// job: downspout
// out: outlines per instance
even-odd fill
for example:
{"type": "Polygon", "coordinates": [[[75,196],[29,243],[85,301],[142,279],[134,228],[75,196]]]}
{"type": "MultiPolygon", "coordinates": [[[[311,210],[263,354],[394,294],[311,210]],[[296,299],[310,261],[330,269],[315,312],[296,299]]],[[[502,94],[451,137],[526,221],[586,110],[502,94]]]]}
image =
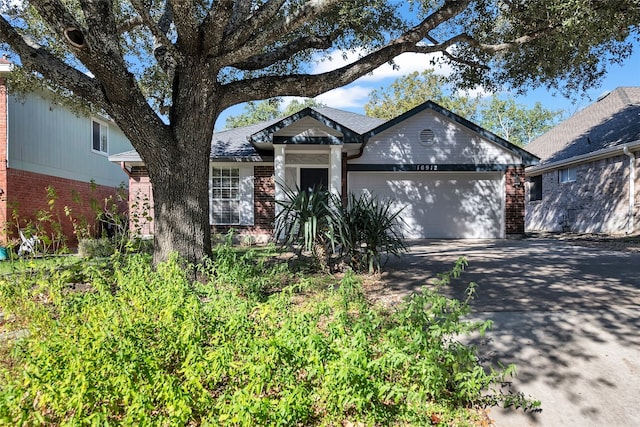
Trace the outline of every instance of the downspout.
{"type": "Polygon", "coordinates": [[[121,168],[128,177],[130,180],[132,176],[131,174],[131,170],[130,172],[126,167],[126,166],[125,162],[120,162],[120,166],[121,168]]]}
{"type": "Polygon", "coordinates": [[[632,234],[635,230],[634,218],[635,210],[635,179],[636,175],[635,154],[629,150],[626,145],[623,149],[624,154],[629,157],[629,193],[628,202],[629,206],[628,211],[627,234],[632,234]]]}

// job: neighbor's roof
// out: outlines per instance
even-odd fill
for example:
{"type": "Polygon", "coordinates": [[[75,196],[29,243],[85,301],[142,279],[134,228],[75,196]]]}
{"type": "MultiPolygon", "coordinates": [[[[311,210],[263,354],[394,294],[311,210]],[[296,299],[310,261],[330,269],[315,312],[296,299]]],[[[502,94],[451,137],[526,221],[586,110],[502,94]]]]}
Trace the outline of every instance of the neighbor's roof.
{"type": "Polygon", "coordinates": [[[620,87],[602,96],[595,102],[577,113],[527,145],[526,149],[541,158],[543,164],[560,161],[640,140],[640,87],[620,87]]]}

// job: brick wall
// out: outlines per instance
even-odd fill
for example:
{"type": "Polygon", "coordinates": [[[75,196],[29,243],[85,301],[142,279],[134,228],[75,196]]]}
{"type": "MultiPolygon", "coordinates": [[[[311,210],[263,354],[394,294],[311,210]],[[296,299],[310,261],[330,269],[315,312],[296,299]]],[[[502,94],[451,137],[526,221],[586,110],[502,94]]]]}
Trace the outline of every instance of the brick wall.
{"type": "MultiPolygon", "coordinates": [[[[231,228],[235,229],[240,237],[249,236],[254,240],[262,242],[270,239],[273,233],[273,223],[275,215],[275,188],[273,175],[274,171],[273,166],[254,166],[254,225],[250,226],[235,225],[231,226],[224,225],[212,226],[212,234],[226,234],[231,228]]],[[[153,221],[149,221],[145,217],[153,218],[153,203],[152,186],[145,167],[133,167],[130,174],[129,187],[130,224],[132,230],[146,236],[153,234],[153,221]],[[140,222],[135,223],[136,216],[140,222]]]]}
{"type": "MultiPolygon", "coordinates": [[[[542,180],[542,201],[527,202],[526,217],[526,229],[534,231],[551,231],[558,232],[567,231],[591,233],[622,234],[627,231],[628,211],[628,201],[629,161],[627,156],[619,155],[607,158],[576,165],[576,182],[559,183],[557,169],[543,173],[542,180]]],[[[636,177],[636,183],[640,182],[636,177]]]]}
{"type": "Polygon", "coordinates": [[[254,166],[254,226],[228,225],[217,225],[212,226],[212,233],[217,234],[226,234],[232,227],[241,239],[245,236],[252,238],[255,242],[265,242],[271,239],[273,232],[273,225],[275,214],[275,195],[274,172],[273,166],[254,166]]]}
{"type": "Polygon", "coordinates": [[[129,183],[129,199],[130,231],[136,235],[145,236],[149,236],[153,235],[154,228],[153,221],[154,214],[152,185],[145,166],[136,166],[131,169],[129,183]]]}
{"type": "MultiPolygon", "coordinates": [[[[97,185],[93,186],[89,183],[45,175],[14,169],[6,169],[7,186],[4,196],[6,196],[3,229],[10,232],[9,236],[15,237],[17,232],[13,217],[14,211],[18,218],[22,227],[29,221],[35,221],[37,212],[43,210],[51,213],[52,218],[62,225],[62,232],[67,238],[67,246],[74,248],[77,244],[72,222],[65,214],[65,205],[71,209],[72,216],[77,218],[84,217],[89,222],[91,231],[96,232],[95,212],[91,207],[93,199],[100,207],[104,207],[104,200],[118,192],[116,188],[97,185]],[[55,191],[57,198],[51,211],[48,203],[49,199],[47,189],[50,185],[55,191]]],[[[6,242],[7,234],[3,232],[2,241],[6,242]]],[[[126,210],[126,205],[122,202],[121,208],[126,210]]]]}
{"type": "Polygon", "coordinates": [[[512,237],[520,237],[524,235],[525,229],[525,220],[524,222],[525,211],[524,166],[510,167],[506,170],[505,178],[505,233],[507,238],[512,237]]]}

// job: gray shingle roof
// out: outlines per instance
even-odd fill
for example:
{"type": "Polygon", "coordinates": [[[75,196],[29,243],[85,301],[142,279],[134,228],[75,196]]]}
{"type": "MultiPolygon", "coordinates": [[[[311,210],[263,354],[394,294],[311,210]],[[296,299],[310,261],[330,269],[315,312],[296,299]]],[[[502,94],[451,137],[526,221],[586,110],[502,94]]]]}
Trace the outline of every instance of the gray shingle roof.
{"type": "Polygon", "coordinates": [[[212,139],[211,154],[211,159],[230,159],[239,160],[258,161],[262,160],[262,156],[248,140],[249,136],[280,120],[274,119],[256,124],[215,132],[212,139]]]}
{"type": "Polygon", "coordinates": [[[377,127],[385,122],[384,120],[346,111],[341,110],[329,107],[322,107],[318,108],[313,108],[315,111],[353,131],[361,134],[365,133],[377,127]]]}
{"type": "Polygon", "coordinates": [[[640,87],[619,87],[558,125],[526,146],[527,150],[541,158],[543,164],[559,161],[639,140],[640,136],[640,87]]]}
{"type": "MultiPolygon", "coordinates": [[[[283,118],[279,118],[259,123],[214,133],[212,144],[211,155],[213,159],[251,160],[258,161],[262,159],[261,153],[249,142],[248,137],[283,120],[283,118]]],[[[315,108],[311,108],[328,119],[337,123],[357,133],[362,134],[384,123],[384,120],[370,117],[355,113],[340,110],[328,107],[315,108]]],[[[266,153],[269,157],[272,153],[266,153]]]]}

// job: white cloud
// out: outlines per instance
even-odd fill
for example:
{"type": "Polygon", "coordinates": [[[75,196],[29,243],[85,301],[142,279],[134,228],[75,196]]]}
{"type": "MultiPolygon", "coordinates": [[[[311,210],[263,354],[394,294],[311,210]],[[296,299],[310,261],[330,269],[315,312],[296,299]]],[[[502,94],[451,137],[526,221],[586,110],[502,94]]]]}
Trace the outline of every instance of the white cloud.
{"type": "Polygon", "coordinates": [[[369,93],[371,89],[369,88],[357,85],[351,85],[334,89],[318,96],[314,99],[334,108],[360,108],[367,102],[369,93]]]}

